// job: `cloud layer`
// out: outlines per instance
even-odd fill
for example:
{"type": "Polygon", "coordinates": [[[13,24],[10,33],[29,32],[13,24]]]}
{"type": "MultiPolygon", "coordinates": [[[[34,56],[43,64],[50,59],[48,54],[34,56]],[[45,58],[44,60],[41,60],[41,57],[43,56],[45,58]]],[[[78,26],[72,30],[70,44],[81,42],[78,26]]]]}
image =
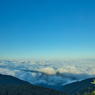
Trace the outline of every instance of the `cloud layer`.
{"type": "Polygon", "coordinates": [[[65,84],[80,80],[92,77],[95,77],[95,60],[46,60],[42,61],[40,60],[34,61],[36,60],[28,61],[18,61],[12,60],[14,61],[10,60],[12,61],[6,60],[2,60],[4,61],[0,61],[0,72],[1,74],[10,75],[14,76],[18,78],[29,82],[33,84],[39,84],[56,85],[65,85],[65,84]]]}

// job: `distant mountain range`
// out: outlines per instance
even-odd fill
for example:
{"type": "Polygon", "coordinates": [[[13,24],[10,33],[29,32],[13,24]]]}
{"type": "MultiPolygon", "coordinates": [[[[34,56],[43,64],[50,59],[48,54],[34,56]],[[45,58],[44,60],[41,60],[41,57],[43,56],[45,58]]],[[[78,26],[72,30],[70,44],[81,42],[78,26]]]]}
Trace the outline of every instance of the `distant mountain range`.
{"type": "Polygon", "coordinates": [[[32,85],[29,83],[25,81],[23,81],[12,76],[6,75],[4,75],[0,74],[0,95],[69,95],[63,92],[52,89],[46,88],[40,86],[36,86],[32,85]]]}

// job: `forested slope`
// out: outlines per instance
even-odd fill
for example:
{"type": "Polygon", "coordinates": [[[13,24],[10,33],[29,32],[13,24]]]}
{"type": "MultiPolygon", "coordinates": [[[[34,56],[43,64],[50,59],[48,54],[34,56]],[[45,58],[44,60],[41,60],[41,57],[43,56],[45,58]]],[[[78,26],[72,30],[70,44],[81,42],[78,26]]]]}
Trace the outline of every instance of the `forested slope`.
{"type": "Polygon", "coordinates": [[[5,75],[1,75],[0,73],[0,95],[67,95],[67,94],[53,89],[43,88],[45,87],[31,85],[30,83],[26,82],[11,76],[5,75]]]}
{"type": "Polygon", "coordinates": [[[78,95],[81,95],[85,93],[86,92],[92,92],[95,88],[95,86],[90,82],[93,82],[93,79],[95,79],[95,78],[88,78],[90,79],[87,79],[80,81],[69,84],[68,84],[64,86],[60,89],[61,91],[66,92],[69,94],[77,95],[77,93],[81,93],[78,95]]]}

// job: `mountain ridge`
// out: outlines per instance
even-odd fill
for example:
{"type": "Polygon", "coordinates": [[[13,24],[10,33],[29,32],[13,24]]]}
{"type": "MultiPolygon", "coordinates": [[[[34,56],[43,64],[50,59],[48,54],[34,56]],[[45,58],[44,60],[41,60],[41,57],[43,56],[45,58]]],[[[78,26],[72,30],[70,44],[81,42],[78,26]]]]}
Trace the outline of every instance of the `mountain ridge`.
{"type": "Polygon", "coordinates": [[[66,93],[70,94],[77,95],[77,93],[80,93],[80,95],[84,94],[86,92],[92,92],[95,88],[95,86],[92,84],[90,83],[94,81],[92,80],[95,79],[95,77],[92,78],[89,78],[84,80],[75,82],[65,85],[61,88],[60,87],[60,91],[66,92],[66,93]]]}
{"type": "Polygon", "coordinates": [[[0,74],[0,95],[67,95],[69,94],[60,91],[54,90],[56,89],[51,89],[39,86],[36,86],[31,84],[27,82],[14,77],[13,76],[5,75],[0,74]]]}

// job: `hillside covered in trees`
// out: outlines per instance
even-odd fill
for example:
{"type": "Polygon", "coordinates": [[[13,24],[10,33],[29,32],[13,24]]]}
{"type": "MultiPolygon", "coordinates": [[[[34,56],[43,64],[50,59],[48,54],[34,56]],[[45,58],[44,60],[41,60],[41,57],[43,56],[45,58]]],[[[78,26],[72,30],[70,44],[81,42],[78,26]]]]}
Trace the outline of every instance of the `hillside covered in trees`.
{"type": "Polygon", "coordinates": [[[94,87],[95,84],[92,83],[95,78],[90,78],[88,79],[87,79],[80,81],[69,84],[66,85],[61,88],[60,90],[69,94],[73,95],[95,95],[95,94],[90,94],[92,92],[95,90],[95,85],[94,87]],[[83,94],[86,93],[87,93],[87,94],[83,94]],[[88,94],[88,93],[89,93],[89,94],[88,94]]]}
{"type": "Polygon", "coordinates": [[[5,75],[1,75],[0,73],[0,95],[69,95],[67,94],[63,92],[62,92],[52,89],[45,88],[40,86],[36,86],[32,85],[27,82],[21,80],[11,76],[5,75]]]}

